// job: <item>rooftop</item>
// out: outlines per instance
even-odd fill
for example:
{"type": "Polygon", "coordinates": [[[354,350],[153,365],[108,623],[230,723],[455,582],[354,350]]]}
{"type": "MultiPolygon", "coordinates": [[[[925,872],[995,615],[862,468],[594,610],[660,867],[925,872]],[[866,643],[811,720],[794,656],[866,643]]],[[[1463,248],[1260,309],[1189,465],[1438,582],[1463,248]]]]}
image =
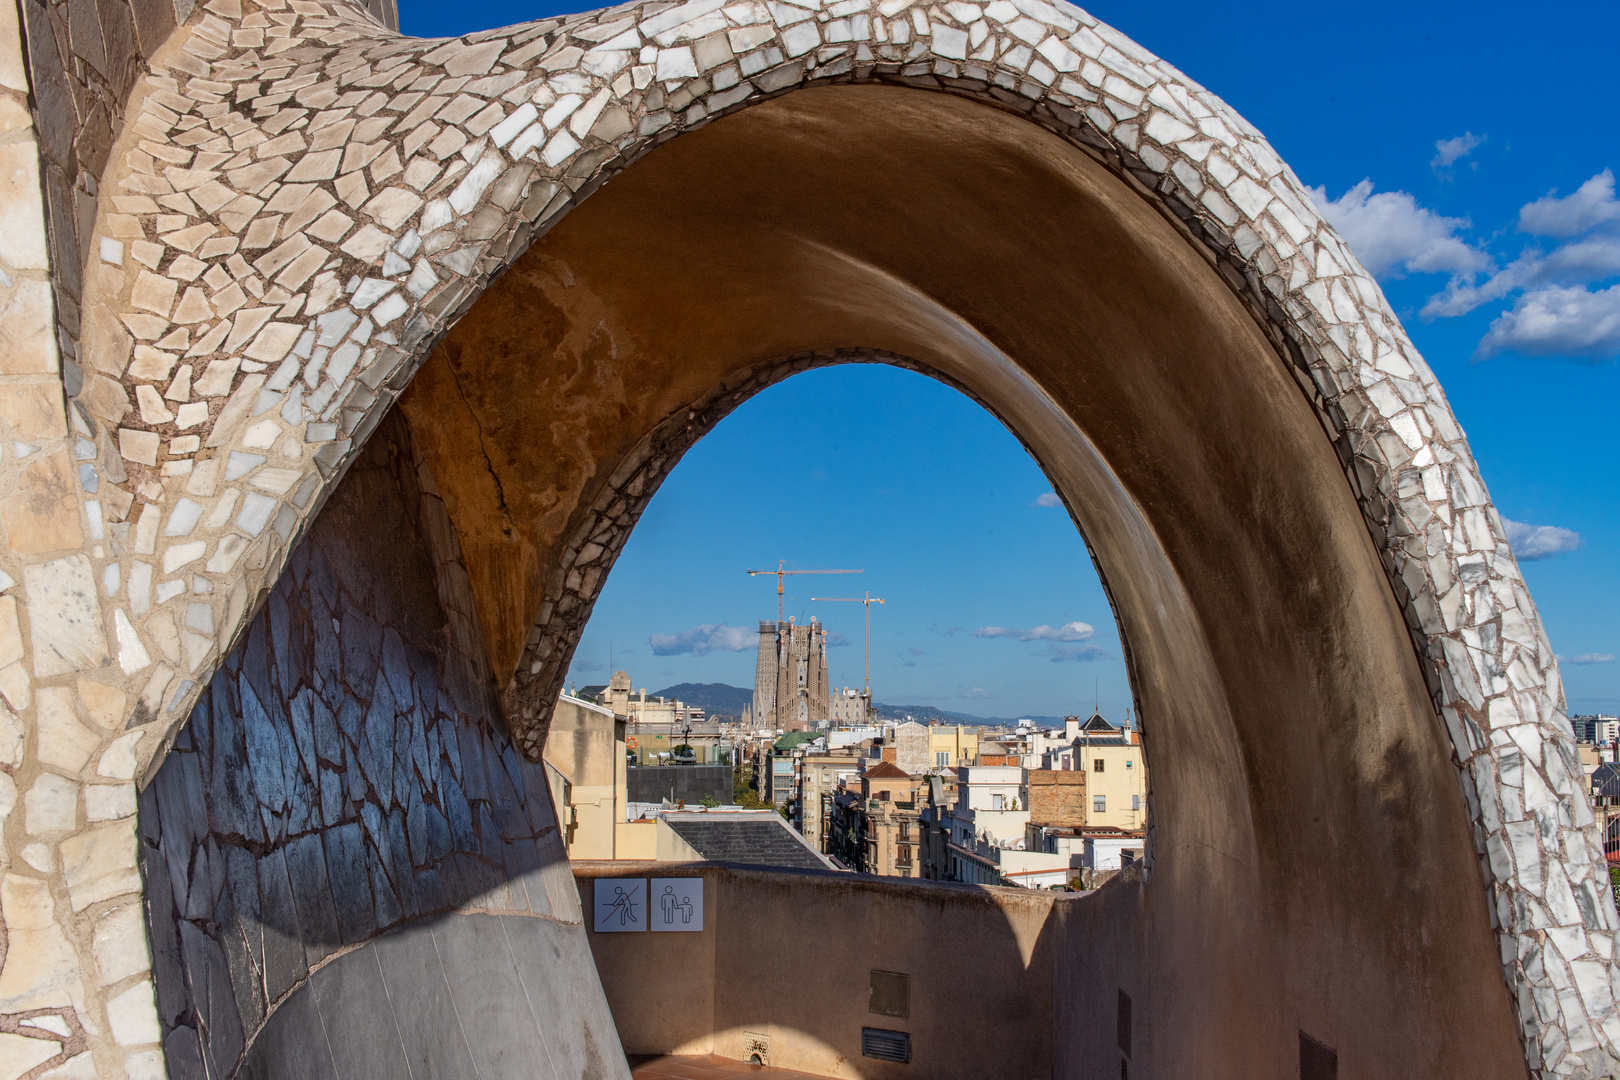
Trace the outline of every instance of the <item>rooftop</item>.
{"type": "Polygon", "coordinates": [[[669,814],[664,817],[671,828],[707,860],[711,861],[806,870],[827,870],[829,865],[801,840],[777,814],[755,816],[718,814],[701,817],[669,814]]]}

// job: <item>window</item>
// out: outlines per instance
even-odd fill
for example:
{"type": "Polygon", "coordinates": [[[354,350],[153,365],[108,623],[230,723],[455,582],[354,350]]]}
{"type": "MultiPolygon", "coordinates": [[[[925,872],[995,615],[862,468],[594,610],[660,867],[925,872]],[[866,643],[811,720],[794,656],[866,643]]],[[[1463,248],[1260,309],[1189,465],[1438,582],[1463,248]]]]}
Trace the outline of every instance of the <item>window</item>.
{"type": "Polygon", "coordinates": [[[911,839],[910,830],[910,823],[902,821],[899,825],[899,839],[903,841],[908,841],[911,839]]]}
{"type": "Polygon", "coordinates": [[[1093,771],[1097,773],[1101,773],[1105,771],[1105,763],[1104,759],[1094,759],[1093,767],[1093,771]]]}
{"type": "Polygon", "coordinates": [[[1129,770],[1133,769],[1135,763],[1131,760],[1126,760],[1125,765],[1126,769],[1129,770]]]}
{"type": "Polygon", "coordinates": [[[878,792],[876,796],[877,800],[885,802],[889,801],[890,793],[887,789],[882,791],[878,792]]]}
{"type": "Polygon", "coordinates": [[[948,751],[938,751],[935,753],[936,767],[948,767],[950,764],[950,755],[948,751]]]}
{"type": "Polygon", "coordinates": [[[1005,796],[1001,794],[992,794],[992,810],[1001,810],[1005,809],[1005,796]]]}
{"type": "Polygon", "coordinates": [[[898,865],[908,866],[912,865],[912,846],[903,844],[898,846],[897,851],[896,861],[898,865]]]}
{"type": "Polygon", "coordinates": [[[1132,795],[1132,805],[1131,809],[1134,811],[1138,811],[1141,809],[1140,802],[1141,797],[1138,795],[1132,795]]]}
{"type": "Polygon", "coordinates": [[[1106,813],[1106,796],[1100,795],[1093,796],[1093,811],[1097,813],[1106,813]]]}

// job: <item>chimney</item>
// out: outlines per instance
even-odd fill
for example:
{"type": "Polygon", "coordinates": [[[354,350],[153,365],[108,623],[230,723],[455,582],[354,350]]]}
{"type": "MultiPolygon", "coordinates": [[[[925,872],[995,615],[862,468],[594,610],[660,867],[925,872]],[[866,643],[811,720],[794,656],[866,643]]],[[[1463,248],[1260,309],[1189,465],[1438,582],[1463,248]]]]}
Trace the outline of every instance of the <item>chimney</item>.
{"type": "Polygon", "coordinates": [[[1064,736],[1066,741],[1072,743],[1079,735],[1080,722],[1078,717],[1073,716],[1065,717],[1064,726],[1064,736]]]}

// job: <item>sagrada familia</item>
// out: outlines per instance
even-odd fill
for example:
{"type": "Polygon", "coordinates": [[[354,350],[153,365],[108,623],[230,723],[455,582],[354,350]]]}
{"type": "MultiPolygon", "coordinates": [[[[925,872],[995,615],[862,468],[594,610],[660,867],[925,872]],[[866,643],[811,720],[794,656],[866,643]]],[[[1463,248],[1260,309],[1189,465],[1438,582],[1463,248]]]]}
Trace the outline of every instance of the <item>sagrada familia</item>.
{"type": "Polygon", "coordinates": [[[812,618],[807,625],[799,625],[791,618],[784,622],[760,621],[752,722],[759,727],[789,731],[809,731],[829,720],[829,680],[827,662],[827,635],[824,625],[812,618]]]}

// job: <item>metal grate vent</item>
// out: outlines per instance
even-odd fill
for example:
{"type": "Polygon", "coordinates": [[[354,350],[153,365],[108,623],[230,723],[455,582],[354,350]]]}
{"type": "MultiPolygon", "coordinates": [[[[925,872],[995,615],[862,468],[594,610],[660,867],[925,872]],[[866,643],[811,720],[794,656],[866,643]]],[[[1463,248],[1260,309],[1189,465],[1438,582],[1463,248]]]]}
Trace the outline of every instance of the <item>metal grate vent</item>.
{"type": "Polygon", "coordinates": [[[869,974],[869,1012],[882,1015],[905,1018],[909,1016],[909,976],[905,974],[873,970],[869,974]]]}
{"type": "Polygon", "coordinates": [[[862,1027],[862,1057],[908,1064],[911,1059],[911,1039],[909,1033],[889,1030],[862,1027]]]}

